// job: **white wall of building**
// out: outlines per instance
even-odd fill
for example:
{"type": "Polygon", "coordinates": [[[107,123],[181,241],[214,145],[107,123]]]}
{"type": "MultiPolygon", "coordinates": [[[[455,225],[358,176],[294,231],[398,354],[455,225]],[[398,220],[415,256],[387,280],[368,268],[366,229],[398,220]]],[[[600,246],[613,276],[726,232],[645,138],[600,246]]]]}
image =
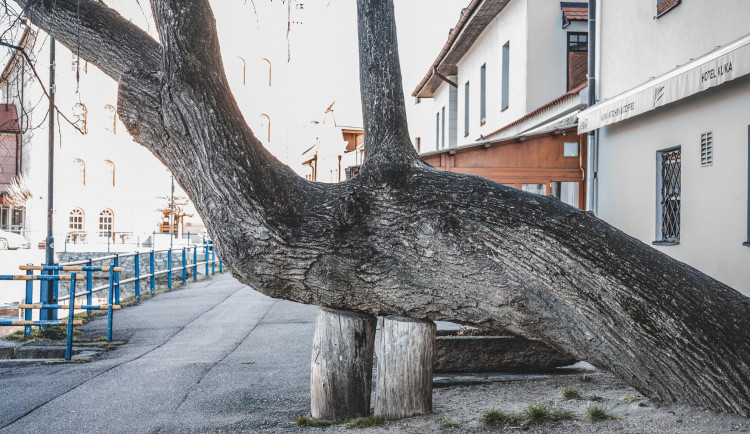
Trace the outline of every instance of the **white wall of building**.
{"type": "MultiPolygon", "coordinates": [[[[748,128],[750,121],[750,77],[745,76],[635,117],[600,129],[598,216],[649,245],[657,239],[659,205],[657,151],[681,146],[681,207],[679,244],[653,247],[688,264],[750,296],[750,248],[741,244],[747,240],[748,154],[748,128]],[[714,159],[711,166],[701,167],[701,133],[713,132],[714,159]]],[[[599,46],[603,54],[599,59],[599,78],[604,97],[611,97],[669,71],[678,65],[702,56],[715,47],[731,42],[749,31],[745,17],[750,16],[750,2],[723,1],[720,8],[713,2],[683,2],[656,20],[655,2],[651,0],[634,0],[628,2],[602,1],[598,23],[600,30],[599,46]]]]}
{"type": "MultiPolygon", "coordinates": [[[[476,142],[480,135],[487,135],[500,127],[521,117],[527,113],[527,6],[527,0],[515,0],[510,2],[483,32],[458,64],[458,96],[457,100],[458,112],[458,146],[476,142]],[[501,110],[502,86],[502,46],[510,41],[509,86],[510,92],[508,109],[501,110]],[[486,63],[487,84],[486,82],[487,113],[485,125],[480,125],[480,68],[486,63]],[[469,134],[465,136],[465,84],[470,81],[469,110],[469,134]]],[[[560,14],[559,5],[553,7],[560,14]]]]}
{"type": "Polygon", "coordinates": [[[656,0],[599,0],[597,6],[598,36],[600,43],[598,52],[599,78],[598,84],[600,100],[607,99],[647,81],[651,77],[656,77],[707,53],[719,45],[724,45],[737,39],[749,32],[750,2],[743,0],[701,1],[685,1],[656,19],[656,0]]]}

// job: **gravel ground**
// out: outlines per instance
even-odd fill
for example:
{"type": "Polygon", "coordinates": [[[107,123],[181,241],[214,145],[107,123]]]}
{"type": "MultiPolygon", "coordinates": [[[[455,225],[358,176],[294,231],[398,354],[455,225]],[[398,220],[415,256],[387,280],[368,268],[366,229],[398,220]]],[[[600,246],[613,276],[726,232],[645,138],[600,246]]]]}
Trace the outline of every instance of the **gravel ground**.
{"type": "MultiPolygon", "coordinates": [[[[737,416],[717,413],[690,406],[660,406],[648,400],[633,389],[606,373],[596,372],[588,375],[589,381],[581,381],[580,375],[528,376],[511,376],[506,379],[483,384],[463,385],[453,385],[435,388],[433,395],[433,414],[390,422],[381,426],[356,430],[354,432],[371,433],[399,432],[412,433],[454,432],[459,433],[500,432],[561,433],[709,433],[750,432],[750,419],[737,416]],[[575,419],[527,427],[514,424],[485,427],[478,422],[484,411],[494,408],[510,413],[523,411],[528,405],[540,403],[551,408],[572,410],[575,419]],[[608,412],[619,419],[600,422],[585,421],[587,406],[603,405],[608,412]],[[576,388],[581,393],[583,399],[563,400],[562,390],[566,387],[576,388]],[[456,425],[452,427],[444,426],[446,419],[456,425]],[[589,398],[598,396],[600,400],[593,401],[589,398]]],[[[340,425],[324,429],[316,428],[302,428],[318,432],[353,432],[340,425]]]]}

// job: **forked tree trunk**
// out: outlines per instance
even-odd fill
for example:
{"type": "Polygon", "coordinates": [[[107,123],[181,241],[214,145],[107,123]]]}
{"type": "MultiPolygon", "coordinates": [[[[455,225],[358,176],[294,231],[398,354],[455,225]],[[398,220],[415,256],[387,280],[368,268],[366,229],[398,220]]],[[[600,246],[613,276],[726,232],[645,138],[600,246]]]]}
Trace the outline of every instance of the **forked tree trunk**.
{"type": "Polygon", "coordinates": [[[346,311],[319,308],[316,319],[311,362],[311,416],[316,419],[347,420],[367,416],[370,412],[370,402],[373,366],[374,342],[376,326],[376,318],[371,315],[346,311]]]}
{"type": "Polygon", "coordinates": [[[219,253],[235,277],[269,296],[340,309],[429,320],[448,320],[484,328],[504,328],[608,370],[650,398],[748,415],[750,411],[750,300],[725,285],[661,253],[590,215],[550,198],[525,193],[476,177],[436,171],[420,161],[409,140],[404,109],[391,0],[358,0],[361,81],[367,158],[359,175],[351,181],[329,186],[304,181],[270,155],[244,122],[223,73],[216,31],[208,0],[151,0],[161,41],[156,42],[102,4],[89,0],[18,0],[33,21],[119,81],[118,111],[129,132],[168,166],[199,210],[219,253]]]}

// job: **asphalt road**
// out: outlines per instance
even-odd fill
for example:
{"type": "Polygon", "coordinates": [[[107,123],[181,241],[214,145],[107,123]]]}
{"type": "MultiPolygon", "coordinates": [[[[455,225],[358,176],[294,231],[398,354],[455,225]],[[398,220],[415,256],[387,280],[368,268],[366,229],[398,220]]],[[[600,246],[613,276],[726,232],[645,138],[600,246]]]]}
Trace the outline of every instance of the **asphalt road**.
{"type": "MultiPolygon", "coordinates": [[[[239,283],[228,275],[216,276],[158,296],[115,314],[114,339],[128,341],[116,349],[105,353],[103,359],[90,362],[0,368],[0,433],[84,432],[170,433],[209,432],[276,432],[301,430],[289,423],[294,417],[309,412],[309,364],[316,307],[271,299],[239,283]]],[[[102,317],[83,326],[87,335],[105,335],[105,322],[102,317]]]]}

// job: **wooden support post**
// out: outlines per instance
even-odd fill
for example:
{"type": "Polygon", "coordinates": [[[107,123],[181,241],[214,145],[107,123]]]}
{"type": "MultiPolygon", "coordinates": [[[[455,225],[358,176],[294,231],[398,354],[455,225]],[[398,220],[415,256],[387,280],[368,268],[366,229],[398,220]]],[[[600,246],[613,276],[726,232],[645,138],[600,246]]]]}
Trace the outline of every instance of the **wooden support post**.
{"type": "Polygon", "coordinates": [[[370,401],[373,365],[374,341],[376,326],[376,317],[366,314],[323,308],[319,308],[316,319],[311,364],[311,416],[317,419],[338,419],[345,420],[369,415],[370,410],[370,401]]]}
{"type": "Polygon", "coordinates": [[[403,317],[388,316],[380,320],[380,335],[377,352],[377,368],[375,414],[391,420],[432,413],[432,403],[433,365],[436,327],[432,321],[424,321],[403,317]]]}

